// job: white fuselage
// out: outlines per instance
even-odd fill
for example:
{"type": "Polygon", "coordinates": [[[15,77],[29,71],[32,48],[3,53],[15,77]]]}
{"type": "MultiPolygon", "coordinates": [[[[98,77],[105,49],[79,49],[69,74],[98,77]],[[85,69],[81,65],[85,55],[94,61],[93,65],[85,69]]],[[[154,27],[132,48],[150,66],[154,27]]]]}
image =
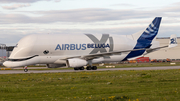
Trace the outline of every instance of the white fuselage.
{"type": "MultiPolygon", "coordinates": [[[[8,67],[14,67],[25,66],[35,64],[66,64],[66,60],[64,60],[65,58],[79,56],[83,56],[91,54],[95,54],[99,53],[115,51],[132,50],[135,46],[137,42],[138,41],[134,40],[122,35],[116,35],[102,34],[96,35],[86,34],[78,35],[68,34],[64,35],[58,34],[57,35],[51,34],[47,34],[45,35],[30,35],[25,37],[20,40],[15,48],[9,58],[10,59],[3,64],[7,66],[8,67]]],[[[120,54],[104,57],[97,58],[92,60],[92,63],[109,62],[117,62],[121,61],[127,56],[129,52],[121,54],[120,54]]]]}
{"type": "MultiPolygon", "coordinates": [[[[162,17],[155,17],[155,18],[149,25],[146,29],[141,32],[139,32],[129,35],[117,35],[101,34],[97,35],[87,34],[76,35],[74,34],[59,34],[55,35],[51,34],[35,35],[30,35],[25,37],[18,42],[17,47],[15,47],[12,53],[9,58],[10,59],[2,64],[6,66],[7,67],[15,67],[31,65],[33,64],[62,65],[66,64],[67,67],[72,67],[75,69],[80,68],[83,66],[89,65],[94,69],[98,68],[92,66],[93,63],[110,62],[117,62],[129,59],[135,57],[143,55],[146,51],[146,49],[148,49],[153,47],[157,47],[157,43],[159,42],[154,41],[155,38],[158,33],[162,17]]],[[[174,41],[171,42],[174,43],[174,41]]],[[[148,51],[152,51],[152,49],[151,50],[148,51]]]]}

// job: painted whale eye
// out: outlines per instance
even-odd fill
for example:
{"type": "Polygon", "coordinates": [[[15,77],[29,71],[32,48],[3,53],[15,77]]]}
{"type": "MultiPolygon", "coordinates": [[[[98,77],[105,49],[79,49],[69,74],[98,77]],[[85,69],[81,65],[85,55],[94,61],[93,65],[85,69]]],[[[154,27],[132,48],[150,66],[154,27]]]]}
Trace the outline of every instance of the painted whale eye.
{"type": "Polygon", "coordinates": [[[50,52],[47,50],[46,50],[42,53],[47,54],[50,52]]]}

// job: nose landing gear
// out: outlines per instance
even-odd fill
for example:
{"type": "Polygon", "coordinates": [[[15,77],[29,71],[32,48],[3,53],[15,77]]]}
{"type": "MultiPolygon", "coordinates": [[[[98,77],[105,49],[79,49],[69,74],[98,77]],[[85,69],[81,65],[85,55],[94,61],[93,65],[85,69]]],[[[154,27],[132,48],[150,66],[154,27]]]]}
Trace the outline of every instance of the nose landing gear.
{"type": "Polygon", "coordinates": [[[24,68],[24,72],[27,72],[28,70],[26,65],[24,68]]]}

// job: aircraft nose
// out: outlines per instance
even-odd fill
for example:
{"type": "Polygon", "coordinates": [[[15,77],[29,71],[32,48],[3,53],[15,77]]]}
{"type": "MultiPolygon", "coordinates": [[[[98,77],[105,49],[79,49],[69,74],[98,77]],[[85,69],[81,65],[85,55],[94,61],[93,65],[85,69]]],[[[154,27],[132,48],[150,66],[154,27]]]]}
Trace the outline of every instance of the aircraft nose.
{"type": "Polygon", "coordinates": [[[5,61],[3,64],[4,66],[8,68],[12,68],[24,66],[26,65],[26,62],[17,62],[9,61],[5,61]]]}
{"type": "Polygon", "coordinates": [[[12,67],[13,63],[8,62],[10,61],[6,61],[2,64],[6,67],[12,67]]]}

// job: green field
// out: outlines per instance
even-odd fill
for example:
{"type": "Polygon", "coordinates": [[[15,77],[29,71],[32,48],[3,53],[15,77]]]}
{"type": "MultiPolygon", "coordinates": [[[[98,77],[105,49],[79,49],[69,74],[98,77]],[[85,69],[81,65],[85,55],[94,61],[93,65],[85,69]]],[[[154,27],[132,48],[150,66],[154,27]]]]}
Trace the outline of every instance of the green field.
{"type": "Polygon", "coordinates": [[[130,71],[105,71],[83,72],[61,73],[32,74],[34,73],[28,74],[6,74],[0,75],[0,101],[8,101],[6,100],[13,101],[162,101],[160,100],[169,101],[175,101],[180,99],[180,70],[162,70],[136,71],[132,70],[130,71]]]}

